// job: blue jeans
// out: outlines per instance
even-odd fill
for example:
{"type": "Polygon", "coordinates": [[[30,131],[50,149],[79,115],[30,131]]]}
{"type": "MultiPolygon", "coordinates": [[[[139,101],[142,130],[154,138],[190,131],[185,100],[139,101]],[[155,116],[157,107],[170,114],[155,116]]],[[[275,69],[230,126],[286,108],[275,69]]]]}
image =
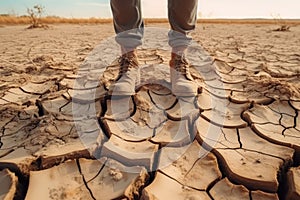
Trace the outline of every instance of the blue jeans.
{"type": "MultiPolygon", "coordinates": [[[[142,40],[143,34],[144,24],[141,11],[141,4],[140,0],[110,0],[113,15],[113,19],[115,31],[118,35],[116,36],[116,40],[123,48],[128,49],[133,49],[142,44],[142,40]]],[[[188,46],[191,40],[189,33],[195,29],[197,18],[197,12],[198,0],[168,0],[168,16],[170,25],[172,30],[169,31],[169,45],[173,48],[185,46],[188,46]]]]}

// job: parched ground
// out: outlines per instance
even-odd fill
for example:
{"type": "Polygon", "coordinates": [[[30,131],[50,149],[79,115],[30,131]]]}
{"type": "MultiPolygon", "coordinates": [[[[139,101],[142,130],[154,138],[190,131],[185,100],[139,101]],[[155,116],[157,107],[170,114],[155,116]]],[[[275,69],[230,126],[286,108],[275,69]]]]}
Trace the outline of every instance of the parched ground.
{"type": "MultiPolygon", "coordinates": [[[[293,200],[300,199],[300,78],[300,27],[293,27],[287,32],[271,31],[279,27],[273,25],[245,24],[199,24],[192,37],[206,50],[209,56],[199,57],[199,62],[193,63],[192,74],[199,87],[199,95],[195,98],[176,98],[168,88],[169,84],[168,53],[165,49],[142,48],[139,52],[142,79],[150,84],[138,86],[136,95],[125,98],[113,98],[107,90],[114,82],[118,70],[114,63],[104,65],[101,59],[114,55],[110,48],[99,50],[87,57],[100,42],[114,34],[112,25],[54,25],[47,29],[26,30],[24,26],[0,26],[0,129],[0,199],[9,199],[180,199],[184,200],[191,199],[242,199],[257,200],[280,199],[293,200]]],[[[150,37],[159,39],[158,33],[150,32],[150,37]]],[[[165,23],[156,27],[168,27],[165,23]]]]}

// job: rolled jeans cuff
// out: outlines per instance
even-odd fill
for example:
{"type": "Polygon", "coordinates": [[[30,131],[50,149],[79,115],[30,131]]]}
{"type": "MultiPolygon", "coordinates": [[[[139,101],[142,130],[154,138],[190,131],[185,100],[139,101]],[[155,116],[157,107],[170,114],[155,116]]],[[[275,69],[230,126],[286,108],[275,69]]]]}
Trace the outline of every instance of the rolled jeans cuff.
{"type": "Polygon", "coordinates": [[[142,45],[142,40],[144,32],[144,30],[143,28],[139,28],[137,29],[133,29],[126,31],[118,33],[116,37],[115,38],[116,42],[122,47],[129,50],[132,50],[136,48],[141,45],[142,45]]]}
{"type": "Polygon", "coordinates": [[[191,43],[192,39],[193,38],[189,36],[189,35],[178,32],[179,31],[170,30],[168,34],[169,38],[169,45],[173,48],[184,47],[188,47],[191,43]]]}

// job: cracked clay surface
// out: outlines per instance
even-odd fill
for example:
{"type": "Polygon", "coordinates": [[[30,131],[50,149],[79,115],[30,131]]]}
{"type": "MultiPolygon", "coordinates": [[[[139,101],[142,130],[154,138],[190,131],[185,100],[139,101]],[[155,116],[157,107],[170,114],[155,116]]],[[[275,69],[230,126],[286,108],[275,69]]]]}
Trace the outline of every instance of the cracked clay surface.
{"type": "MultiPolygon", "coordinates": [[[[209,56],[192,63],[191,74],[200,88],[197,97],[183,98],[176,98],[169,88],[170,73],[168,68],[169,52],[165,49],[141,48],[138,54],[141,66],[142,81],[150,83],[138,87],[134,96],[113,99],[108,90],[119,73],[115,62],[106,64],[101,62],[99,55],[93,53],[86,59],[89,54],[102,39],[113,35],[112,25],[58,25],[46,30],[27,30],[22,26],[0,27],[1,42],[0,73],[0,199],[54,199],[139,199],[156,200],[175,199],[212,200],[225,199],[270,200],[274,199],[291,200],[300,199],[300,61],[300,27],[292,27],[290,32],[272,32],[273,25],[250,25],[203,24],[198,26],[193,39],[204,48],[209,56]]],[[[114,57],[115,53],[108,48],[102,51],[102,58],[114,57]]],[[[159,40],[160,35],[150,31],[148,36],[159,40]]]]}

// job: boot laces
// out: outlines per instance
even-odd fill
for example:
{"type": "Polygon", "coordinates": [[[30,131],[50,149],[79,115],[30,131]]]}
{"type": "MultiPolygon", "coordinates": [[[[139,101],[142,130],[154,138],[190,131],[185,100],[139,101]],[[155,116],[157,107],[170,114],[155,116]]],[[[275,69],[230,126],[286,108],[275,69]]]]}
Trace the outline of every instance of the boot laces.
{"type": "Polygon", "coordinates": [[[174,62],[175,66],[175,70],[179,72],[183,75],[189,75],[189,64],[187,60],[186,60],[184,56],[180,56],[176,57],[174,62]]]}
{"type": "Polygon", "coordinates": [[[134,68],[138,67],[138,65],[137,60],[133,57],[135,56],[131,56],[124,54],[126,55],[123,55],[119,58],[118,63],[119,61],[120,68],[119,75],[121,76],[125,74],[130,68],[134,68]]]}

